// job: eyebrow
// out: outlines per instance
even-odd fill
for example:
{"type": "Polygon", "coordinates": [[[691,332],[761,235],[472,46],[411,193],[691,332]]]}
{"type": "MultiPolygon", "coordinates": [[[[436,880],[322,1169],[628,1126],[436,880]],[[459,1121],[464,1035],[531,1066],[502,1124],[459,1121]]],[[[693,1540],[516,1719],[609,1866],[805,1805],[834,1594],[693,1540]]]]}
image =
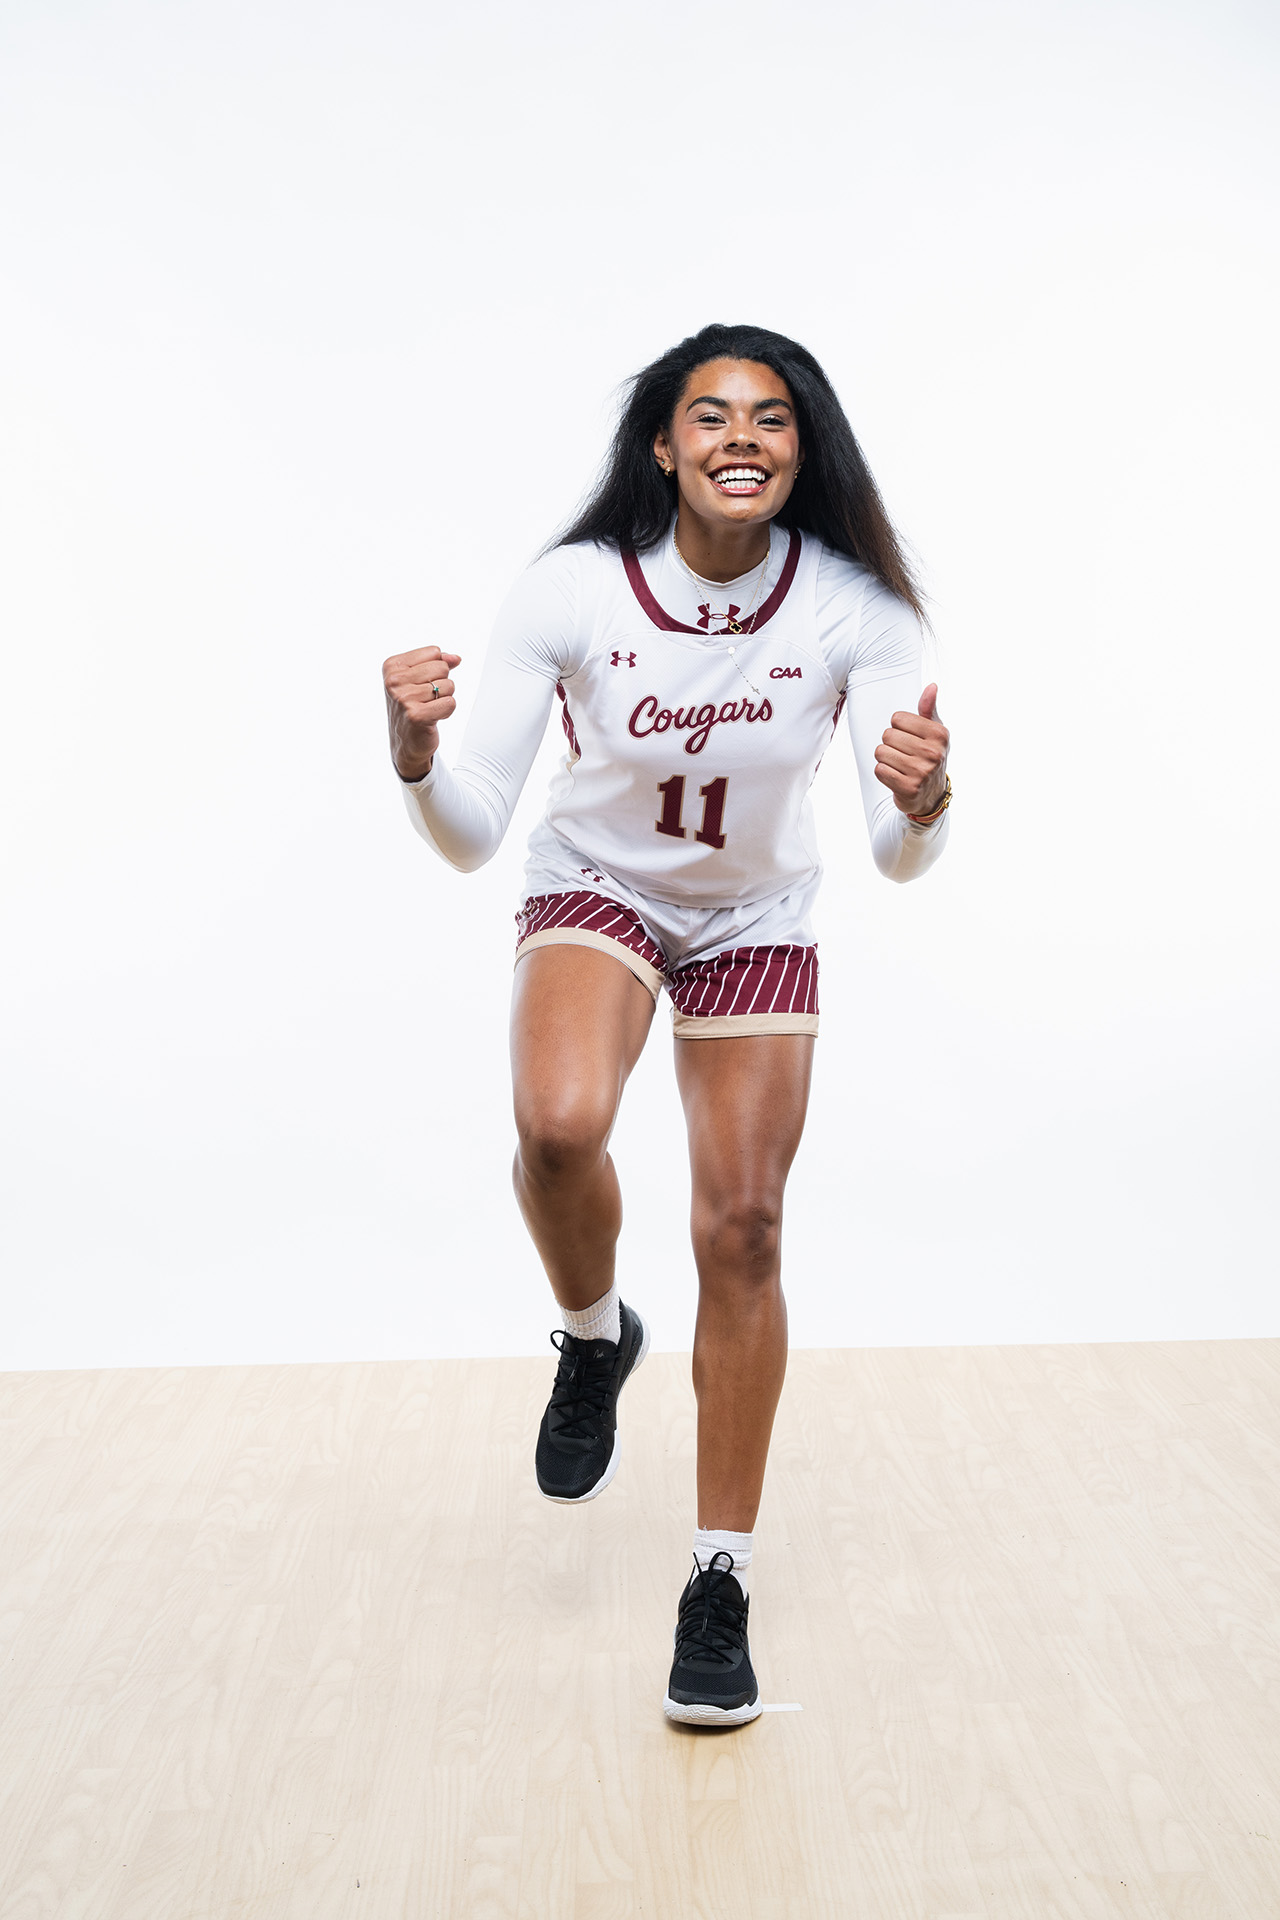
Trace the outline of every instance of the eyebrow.
{"type": "MultiPolygon", "coordinates": [[[[710,404],[727,411],[730,403],[719,397],[710,395],[701,395],[687,403],[686,412],[699,404],[710,404]]],[[[758,412],[769,408],[782,407],[793,410],[789,401],[778,397],[756,402],[751,410],[758,412]]]]}

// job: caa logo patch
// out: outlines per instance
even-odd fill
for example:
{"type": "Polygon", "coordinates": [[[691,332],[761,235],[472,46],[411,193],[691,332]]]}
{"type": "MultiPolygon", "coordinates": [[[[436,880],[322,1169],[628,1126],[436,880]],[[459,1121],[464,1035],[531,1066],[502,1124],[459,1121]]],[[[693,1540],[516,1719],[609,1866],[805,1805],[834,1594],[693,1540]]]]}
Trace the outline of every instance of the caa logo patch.
{"type": "Polygon", "coordinates": [[[770,670],[770,678],[776,680],[796,678],[802,678],[802,669],[798,666],[795,667],[775,667],[770,670]]]}

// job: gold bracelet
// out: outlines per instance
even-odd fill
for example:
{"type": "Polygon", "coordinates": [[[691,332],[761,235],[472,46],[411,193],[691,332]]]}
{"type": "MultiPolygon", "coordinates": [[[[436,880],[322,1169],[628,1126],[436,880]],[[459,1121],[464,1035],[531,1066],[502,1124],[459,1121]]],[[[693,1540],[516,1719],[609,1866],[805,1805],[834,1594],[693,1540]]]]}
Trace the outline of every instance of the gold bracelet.
{"type": "Polygon", "coordinates": [[[926,825],[931,824],[941,817],[950,805],[952,798],[952,783],[948,774],[943,798],[939,804],[931,813],[922,816],[908,813],[908,819],[917,824],[926,825]]]}

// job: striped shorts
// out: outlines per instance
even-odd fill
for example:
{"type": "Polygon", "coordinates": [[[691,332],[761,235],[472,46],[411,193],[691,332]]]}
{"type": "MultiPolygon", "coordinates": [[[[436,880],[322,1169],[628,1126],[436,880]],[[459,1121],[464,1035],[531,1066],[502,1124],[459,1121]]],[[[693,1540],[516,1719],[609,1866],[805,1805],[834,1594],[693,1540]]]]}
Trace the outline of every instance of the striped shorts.
{"type": "MultiPolygon", "coordinates": [[[[818,1034],[818,966],[816,945],[789,943],[735,944],[715,953],[673,964],[668,952],[677,943],[669,937],[665,947],[634,907],[593,891],[575,890],[530,896],[517,913],[517,959],[543,945],[581,945],[612,955],[626,965],[656,999],[664,986],[672,1002],[674,1034],[683,1039],[779,1034],[818,1034]]],[[[656,902],[654,917],[669,918],[675,910],[656,902]]]]}

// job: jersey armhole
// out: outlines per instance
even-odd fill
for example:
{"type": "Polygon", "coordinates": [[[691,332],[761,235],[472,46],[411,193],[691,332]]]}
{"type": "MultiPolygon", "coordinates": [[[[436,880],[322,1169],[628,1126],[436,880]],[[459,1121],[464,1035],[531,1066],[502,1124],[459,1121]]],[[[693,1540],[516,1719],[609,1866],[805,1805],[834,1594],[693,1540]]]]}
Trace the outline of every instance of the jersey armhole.
{"type": "Polygon", "coordinates": [[[614,643],[617,637],[613,629],[613,616],[619,606],[634,606],[634,600],[625,576],[621,553],[592,542],[592,563],[581,570],[590,575],[589,583],[581,588],[577,629],[578,655],[562,677],[570,681],[584,670],[595,657],[614,643]]]}
{"type": "Polygon", "coordinates": [[[583,542],[555,550],[572,568],[572,588],[574,609],[564,661],[555,663],[557,684],[570,680],[580,671],[590,653],[591,641],[599,595],[595,578],[597,569],[591,564],[596,555],[593,543],[583,542]]]}
{"type": "Polygon", "coordinates": [[[862,630],[866,594],[871,576],[864,570],[857,601],[853,639],[848,642],[842,640],[839,646],[848,648],[847,664],[843,673],[839,674],[833,670],[833,661],[824,649],[820,633],[818,606],[819,575],[824,555],[832,551],[819,544],[818,556],[813,569],[812,580],[811,614],[816,645],[824,670],[841,707],[848,696],[862,630]]]}

